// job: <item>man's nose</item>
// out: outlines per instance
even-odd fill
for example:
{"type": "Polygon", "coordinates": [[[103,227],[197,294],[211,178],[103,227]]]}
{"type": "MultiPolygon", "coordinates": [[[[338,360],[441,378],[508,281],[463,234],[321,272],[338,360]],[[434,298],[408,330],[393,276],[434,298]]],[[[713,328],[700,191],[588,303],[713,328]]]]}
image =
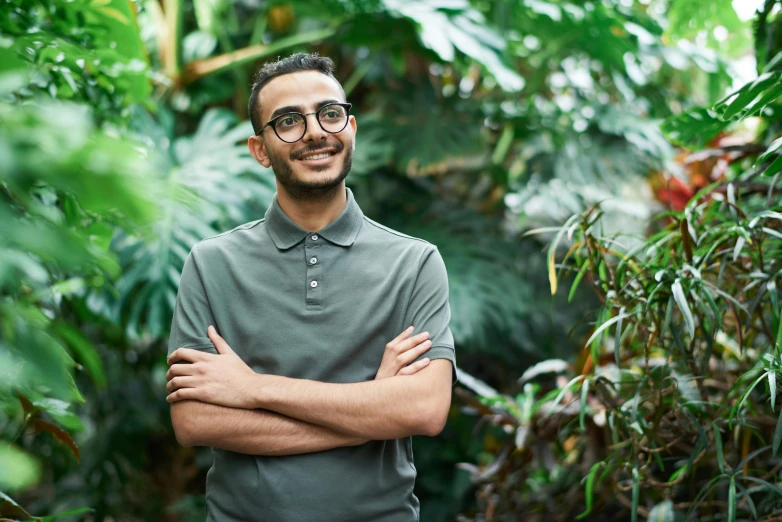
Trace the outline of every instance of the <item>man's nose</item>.
{"type": "Polygon", "coordinates": [[[305,135],[302,137],[302,141],[309,141],[314,142],[326,139],[328,133],[324,130],[322,128],[318,120],[318,114],[310,114],[304,117],[309,118],[307,122],[305,135]]]}

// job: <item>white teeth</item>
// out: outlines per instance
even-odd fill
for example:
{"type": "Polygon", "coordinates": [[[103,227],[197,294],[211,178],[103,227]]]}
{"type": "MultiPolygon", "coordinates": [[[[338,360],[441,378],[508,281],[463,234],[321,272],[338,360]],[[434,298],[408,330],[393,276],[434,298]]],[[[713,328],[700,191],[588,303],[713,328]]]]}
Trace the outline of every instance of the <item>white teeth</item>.
{"type": "Polygon", "coordinates": [[[308,160],[314,160],[326,158],[334,154],[332,153],[321,153],[323,154],[319,154],[310,156],[306,156],[301,159],[308,160]]]}

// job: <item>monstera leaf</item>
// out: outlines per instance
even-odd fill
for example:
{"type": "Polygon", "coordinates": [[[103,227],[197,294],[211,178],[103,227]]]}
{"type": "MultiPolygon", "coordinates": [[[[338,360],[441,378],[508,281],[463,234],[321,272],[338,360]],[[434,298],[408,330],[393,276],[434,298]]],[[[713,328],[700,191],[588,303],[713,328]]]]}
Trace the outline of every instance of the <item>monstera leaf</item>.
{"type": "Polygon", "coordinates": [[[407,83],[376,101],[376,110],[361,117],[361,133],[369,133],[375,142],[390,144],[392,160],[398,169],[412,176],[425,174],[437,170],[438,164],[447,160],[464,158],[485,152],[485,140],[481,132],[482,114],[475,104],[458,99],[438,100],[430,83],[407,83]]]}
{"type": "Polygon", "coordinates": [[[221,109],[212,109],[203,116],[195,134],[173,138],[171,116],[163,110],[157,121],[144,114],[136,115],[135,130],[147,137],[160,176],[164,178],[169,190],[166,198],[160,202],[162,218],[147,229],[138,231],[118,231],[112,241],[112,247],[118,255],[123,272],[114,289],[91,295],[88,301],[92,310],[124,325],[128,336],[137,340],[145,332],[152,336],[161,336],[167,331],[175,302],[181,269],[190,250],[195,243],[239,225],[262,217],[276,189],[273,174],[259,165],[250,155],[244,142],[252,132],[249,122],[236,123],[236,118],[231,112],[221,109]]]}
{"type": "Polygon", "coordinates": [[[504,62],[502,57],[506,48],[506,40],[487,26],[482,14],[470,6],[466,0],[413,1],[407,0],[383,0],[384,6],[392,16],[405,17],[415,22],[419,29],[419,37],[423,45],[434,51],[444,62],[454,62],[456,49],[476,62],[482,64],[504,90],[511,91],[520,91],[524,86],[525,80],[504,62]]]}

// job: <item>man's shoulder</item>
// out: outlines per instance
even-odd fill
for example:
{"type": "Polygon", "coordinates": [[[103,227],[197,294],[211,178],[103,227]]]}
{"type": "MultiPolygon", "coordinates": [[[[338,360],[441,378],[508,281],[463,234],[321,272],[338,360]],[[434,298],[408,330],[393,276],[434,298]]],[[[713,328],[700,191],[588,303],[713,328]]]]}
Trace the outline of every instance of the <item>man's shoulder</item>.
{"type": "Polygon", "coordinates": [[[257,230],[265,224],[265,218],[256,220],[239,225],[231,229],[203,239],[199,241],[194,245],[193,250],[197,249],[199,253],[212,250],[222,250],[237,245],[246,244],[250,239],[258,237],[257,230]]]}
{"type": "Polygon", "coordinates": [[[436,245],[424,239],[403,233],[364,216],[363,218],[369,232],[370,238],[375,239],[382,243],[387,248],[397,246],[407,249],[412,247],[415,251],[422,252],[432,249],[437,249],[436,245]]]}

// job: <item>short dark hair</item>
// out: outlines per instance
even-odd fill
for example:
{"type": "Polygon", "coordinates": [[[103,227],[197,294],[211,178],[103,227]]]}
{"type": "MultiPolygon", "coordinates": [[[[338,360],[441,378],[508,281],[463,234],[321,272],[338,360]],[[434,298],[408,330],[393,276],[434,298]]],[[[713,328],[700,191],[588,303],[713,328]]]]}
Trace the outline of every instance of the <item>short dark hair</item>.
{"type": "Polygon", "coordinates": [[[334,79],[345,97],[344,90],[339,82],[333,75],[334,63],[330,58],[320,56],[316,53],[297,53],[285,58],[264,64],[262,68],[258,71],[253,79],[252,91],[248,103],[248,114],[252,124],[254,132],[258,133],[263,125],[261,118],[261,109],[259,101],[260,92],[264,85],[274,78],[291,73],[311,70],[320,72],[334,79]]]}

